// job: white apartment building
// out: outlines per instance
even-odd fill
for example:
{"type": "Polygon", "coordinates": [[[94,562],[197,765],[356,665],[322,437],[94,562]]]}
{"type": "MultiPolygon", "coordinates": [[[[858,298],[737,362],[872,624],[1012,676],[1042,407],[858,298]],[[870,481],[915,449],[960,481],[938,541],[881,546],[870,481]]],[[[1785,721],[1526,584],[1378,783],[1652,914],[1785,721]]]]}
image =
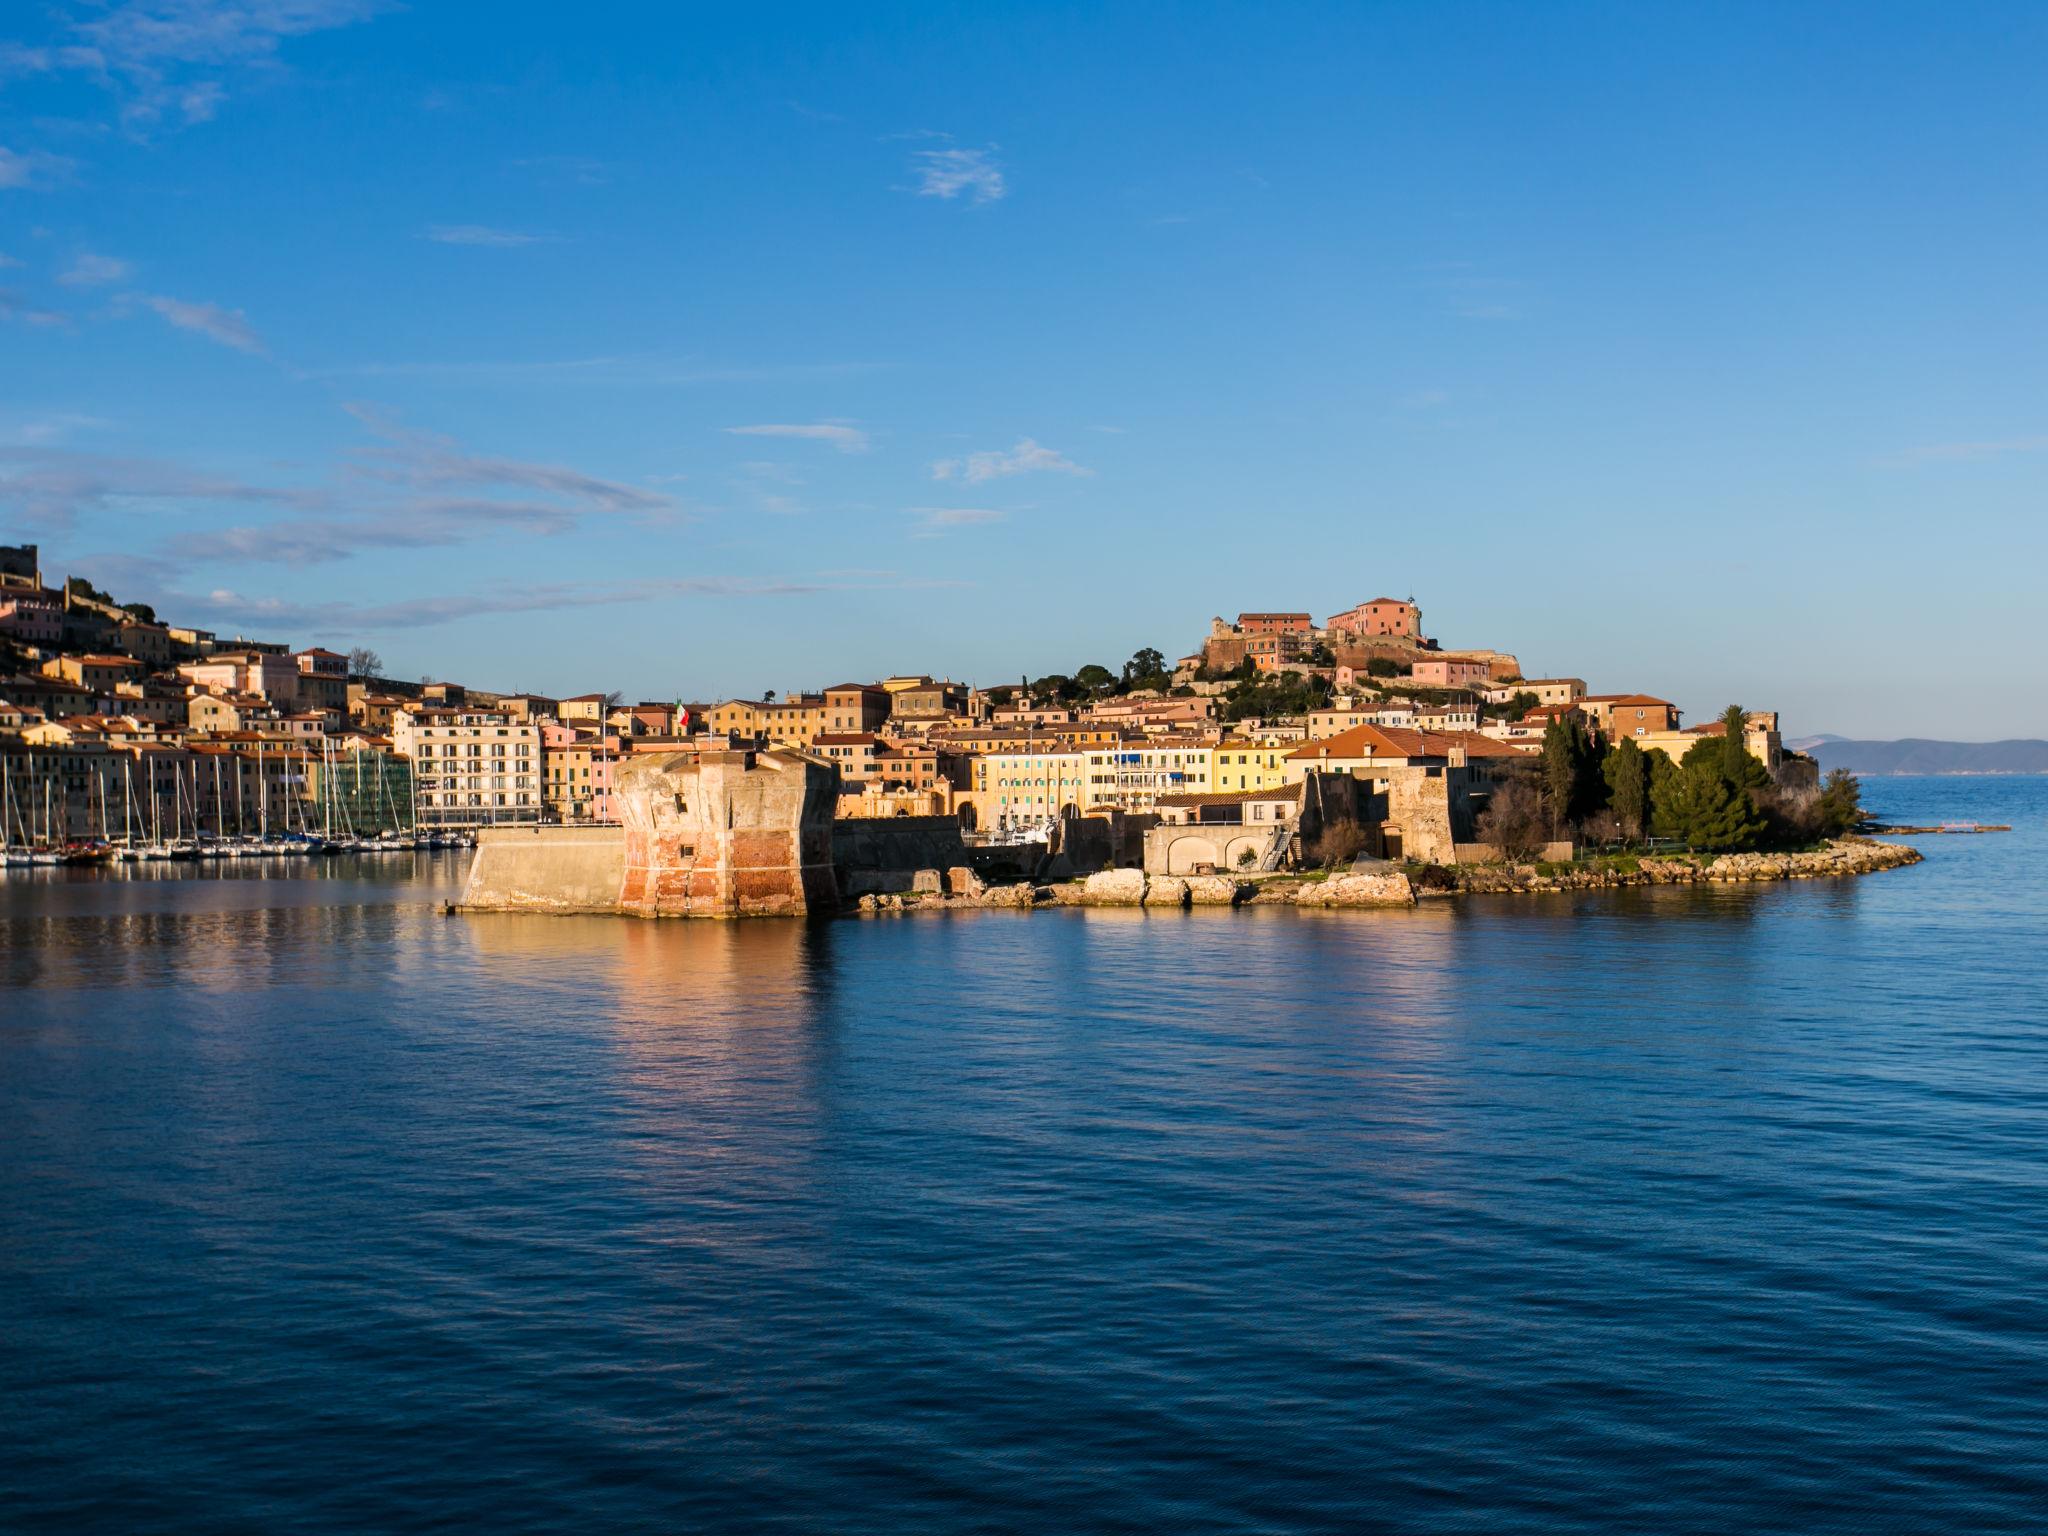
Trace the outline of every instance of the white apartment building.
{"type": "Polygon", "coordinates": [[[426,827],[469,827],[542,821],[543,807],[540,727],[498,712],[459,708],[396,714],[391,721],[392,749],[412,762],[419,825],[426,827]]]}
{"type": "Polygon", "coordinates": [[[1159,793],[1210,793],[1213,749],[1202,742],[1175,738],[1148,738],[1088,749],[1084,809],[1101,806],[1133,811],[1150,809],[1159,793]]]}

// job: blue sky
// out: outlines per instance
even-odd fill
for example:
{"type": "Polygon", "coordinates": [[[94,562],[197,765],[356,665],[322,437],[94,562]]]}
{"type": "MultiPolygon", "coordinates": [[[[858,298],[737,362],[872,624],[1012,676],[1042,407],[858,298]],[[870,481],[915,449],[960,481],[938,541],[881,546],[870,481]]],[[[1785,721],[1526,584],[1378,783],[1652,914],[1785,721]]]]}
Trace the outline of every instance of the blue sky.
{"type": "Polygon", "coordinates": [[[226,632],[378,649],[395,672],[538,690],[725,696],[917,669],[988,682],[1195,646],[1211,614],[1414,594],[1443,643],[1514,649],[1530,671],[1673,697],[1697,719],[1731,701],[1782,709],[1788,734],[2048,735],[2048,692],[2038,685],[2048,443],[2046,10],[2036,5],[597,6],[300,0],[9,5],[0,63],[0,539],[39,539],[48,563],[226,632]]]}

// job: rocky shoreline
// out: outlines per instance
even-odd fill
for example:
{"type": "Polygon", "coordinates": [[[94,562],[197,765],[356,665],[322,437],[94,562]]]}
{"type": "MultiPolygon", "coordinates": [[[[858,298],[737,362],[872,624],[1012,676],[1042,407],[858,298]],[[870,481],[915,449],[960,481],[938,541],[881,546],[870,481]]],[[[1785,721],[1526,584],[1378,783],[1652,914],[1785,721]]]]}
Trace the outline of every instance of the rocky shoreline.
{"type": "Polygon", "coordinates": [[[1063,907],[1179,908],[1260,905],[1324,909],[1412,908],[1420,900],[1467,894],[1501,894],[1703,883],[1746,883],[1862,875],[1919,863],[1922,855],[1910,847],[1849,837],[1806,852],[1627,858],[1553,868],[1537,864],[1430,867],[1415,878],[1403,870],[1304,876],[1147,876],[1136,870],[1105,871],[1079,880],[1047,884],[984,884],[968,870],[926,871],[912,891],[862,895],[848,910],[867,915],[933,910],[1063,907]]]}

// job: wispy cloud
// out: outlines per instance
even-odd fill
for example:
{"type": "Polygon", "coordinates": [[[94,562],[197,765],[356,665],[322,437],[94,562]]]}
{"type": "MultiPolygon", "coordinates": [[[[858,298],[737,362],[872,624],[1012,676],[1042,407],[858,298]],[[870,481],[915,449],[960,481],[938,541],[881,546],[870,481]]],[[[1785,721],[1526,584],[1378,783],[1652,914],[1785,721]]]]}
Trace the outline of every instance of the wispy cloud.
{"type": "Polygon", "coordinates": [[[0,269],[22,268],[25,264],[22,260],[4,252],[0,252],[0,269]]]}
{"type": "Polygon", "coordinates": [[[960,583],[910,580],[879,571],[854,580],[838,576],[775,578],[722,577],[654,578],[608,583],[545,583],[498,587],[483,593],[444,593],[383,603],[311,602],[249,597],[227,588],[192,596],[167,595],[159,605],[212,622],[275,626],[322,637],[427,627],[478,617],[612,607],[625,604],[699,597],[737,599],[801,596],[834,591],[919,589],[960,583]]]}
{"type": "Polygon", "coordinates": [[[60,530],[71,528],[82,515],[118,509],[158,508],[181,503],[251,503],[285,507],[315,507],[323,500],[319,493],[294,488],[262,486],[156,459],[81,452],[34,444],[0,448],[0,505],[16,520],[41,529],[60,530]]]}
{"type": "Polygon", "coordinates": [[[551,234],[510,230],[474,224],[432,225],[424,233],[423,238],[436,243],[460,246],[495,248],[514,248],[559,241],[559,237],[551,234]]]}
{"type": "Polygon", "coordinates": [[[1974,461],[1991,458],[2048,451],[2048,434],[2014,438],[1927,444],[1910,449],[1896,456],[1892,462],[1903,464],[1974,461]]]}
{"type": "Polygon", "coordinates": [[[600,186],[609,184],[615,177],[614,168],[606,162],[590,157],[557,154],[515,158],[508,163],[514,168],[534,173],[541,180],[552,183],[570,183],[583,186],[600,186]]]}
{"type": "Polygon", "coordinates": [[[230,310],[211,303],[188,301],[160,295],[142,295],[143,302],[174,327],[198,333],[222,345],[247,353],[260,355],[266,349],[240,310],[230,310]]]}
{"type": "Polygon", "coordinates": [[[963,457],[938,460],[931,465],[931,477],[936,480],[958,479],[971,484],[1033,472],[1052,472],[1088,477],[1093,471],[1075,463],[1057,451],[1043,446],[1029,438],[1022,438],[1008,451],[991,450],[974,452],[963,457]]]}
{"type": "Polygon", "coordinates": [[[0,145],[0,190],[34,190],[45,189],[64,179],[75,166],[75,162],[66,157],[35,150],[23,152],[0,145]]]}
{"type": "Polygon", "coordinates": [[[132,270],[131,264],[124,260],[95,253],[81,253],[57,279],[59,283],[74,286],[103,286],[126,281],[132,270]]]}
{"type": "Polygon", "coordinates": [[[866,451],[870,445],[868,436],[864,431],[842,423],[817,423],[813,424],[763,424],[725,427],[723,431],[734,435],[807,440],[827,443],[844,453],[856,453],[866,451]]]}
{"type": "Polygon", "coordinates": [[[672,497],[557,465],[468,453],[449,438],[408,429],[374,406],[353,402],[344,408],[379,438],[381,444],[358,455],[358,472],[372,479],[424,489],[437,489],[452,486],[515,486],[555,495],[587,510],[657,514],[676,511],[672,497]]]}
{"type": "Polygon", "coordinates": [[[923,150],[913,153],[911,170],[919,178],[916,194],[950,200],[964,195],[971,203],[979,205],[1002,199],[1008,193],[1004,173],[994,160],[992,147],[984,149],[952,148],[923,150]]]}
{"type": "Polygon", "coordinates": [[[70,42],[48,47],[0,45],[0,75],[78,72],[110,91],[118,99],[120,119],[132,131],[143,133],[173,115],[190,125],[211,120],[227,96],[222,77],[248,71],[278,72],[281,43],[286,39],[357,22],[396,8],[395,0],[118,0],[94,5],[70,22],[70,42]]]}
{"type": "Polygon", "coordinates": [[[792,382],[853,377],[893,366],[874,362],[801,363],[750,366],[709,364],[686,358],[599,356],[582,358],[517,361],[423,361],[373,362],[304,370],[299,376],[316,379],[358,378],[363,379],[395,378],[453,385],[514,386],[533,384],[614,387],[700,386],[710,384],[792,382]]]}
{"type": "Polygon", "coordinates": [[[38,306],[18,292],[0,289],[0,319],[42,328],[64,328],[71,324],[71,318],[62,312],[38,306]]]}
{"type": "Polygon", "coordinates": [[[952,530],[1001,522],[1007,519],[1008,513],[998,509],[945,507],[915,507],[907,510],[916,518],[910,537],[924,539],[940,537],[952,530]]]}

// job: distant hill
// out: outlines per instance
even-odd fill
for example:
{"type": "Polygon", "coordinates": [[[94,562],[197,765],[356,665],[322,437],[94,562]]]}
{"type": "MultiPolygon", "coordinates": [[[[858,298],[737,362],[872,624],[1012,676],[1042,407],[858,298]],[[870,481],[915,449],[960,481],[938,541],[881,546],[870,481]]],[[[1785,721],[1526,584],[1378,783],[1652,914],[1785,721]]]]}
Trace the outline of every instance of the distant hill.
{"type": "Polygon", "coordinates": [[[1846,768],[1860,775],[1951,774],[2048,774],[2048,740],[2016,739],[1991,742],[1963,742],[1913,738],[1889,741],[1864,741],[1823,736],[1805,739],[1795,747],[1818,760],[1823,769],[1846,768]]]}

